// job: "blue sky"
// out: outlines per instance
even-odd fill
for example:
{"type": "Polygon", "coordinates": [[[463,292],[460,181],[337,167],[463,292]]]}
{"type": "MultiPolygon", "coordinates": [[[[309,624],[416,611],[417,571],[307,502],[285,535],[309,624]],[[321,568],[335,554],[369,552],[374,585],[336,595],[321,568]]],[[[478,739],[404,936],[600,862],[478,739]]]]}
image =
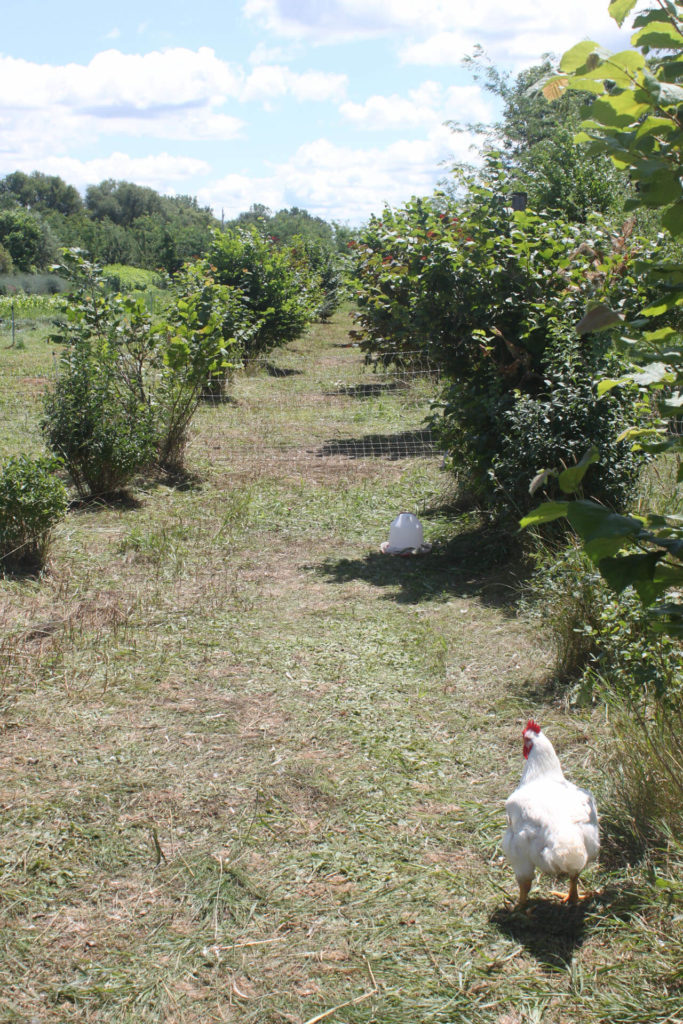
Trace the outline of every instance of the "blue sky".
{"type": "Polygon", "coordinates": [[[473,160],[472,138],[449,131],[444,121],[486,121],[496,116],[491,101],[462,66],[462,58],[480,44],[499,68],[517,71],[536,62],[544,52],[560,53],[583,38],[594,38],[612,50],[628,46],[629,32],[619,32],[607,13],[607,0],[515,0],[297,0],[119,0],[114,4],[67,0],[55,5],[41,0],[4,0],[0,36],[0,177],[18,169],[56,174],[81,189],[107,178],[132,181],[168,194],[190,194],[229,219],[258,201],[275,210],[297,204],[318,216],[355,225],[382,208],[431,191],[453,162],[473,160]]]}

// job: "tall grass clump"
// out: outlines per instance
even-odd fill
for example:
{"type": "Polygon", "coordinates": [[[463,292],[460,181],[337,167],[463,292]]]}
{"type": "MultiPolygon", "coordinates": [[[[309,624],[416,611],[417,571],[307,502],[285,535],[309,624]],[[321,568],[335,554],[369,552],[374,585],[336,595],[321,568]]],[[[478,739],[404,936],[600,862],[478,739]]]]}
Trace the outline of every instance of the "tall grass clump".
{"type": "Polygon", "coordinates": [[[607,832],[614,842],[638,851],[667,848],[671,837],[683,834],[683,646],[677,638],[666,633],[653,634],[648,613],[633,591],[616,596],[578,545],[574,543],[560,550],[540,549],[525,608],[540,619],[555,644],[554,683],[571,703],[603,709],[610,719],[610,739],[606,773],[609,792],[607,832]]]}
{"type": "Polygon", "coordinates": [[[611,793],[608,833],[640,852],[649,849],[659,853],[670,850],[673,843],[680,842],[683,832],[683,690],[680,686],[683,670],[683,663],[679,654],[677,665],[679,688],[668,693],[665,699],[646,699],[643,695],[614,691],[610,679],[603,679],[600,693],[610,713],[612,740],[608,765],[611,793]]]}
{"type": "Polygon", "coordinates": [[[66,513],[67,505],[66,489],[62,481],[56,474],[57,465],[53,459],[45,458],[31,459],[23,453],[9,459],[0,470],[0,565],[10,571],[37,571],[43,568],[48,554],[53,528],[66,513]]]}

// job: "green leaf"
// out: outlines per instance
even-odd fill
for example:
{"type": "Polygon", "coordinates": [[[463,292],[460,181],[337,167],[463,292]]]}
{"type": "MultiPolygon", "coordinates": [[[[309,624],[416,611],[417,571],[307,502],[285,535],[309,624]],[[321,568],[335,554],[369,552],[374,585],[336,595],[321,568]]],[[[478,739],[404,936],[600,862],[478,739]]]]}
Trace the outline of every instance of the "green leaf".
{"type": "Polygon", "coordinates": [[[637,0],[612,0],[608,8],[609,13],[616,21],[620,28],[622,26],[626,18],[636,5],[637,0]]]}
{"type": "Polygon", "coordinates": [[[626,539],[634,536],[642,530],[642,522],[635,518],[614,513],[605,507],[587,499],[569,502],[567,515],[570,523],[584,541],[588,541],[599,538],[622,538],[626,539]]]}
{"type": "Polygon", "coordinates": [[[597,42],[586,40],[577,44],[565,53],[560,62],[560,70],[569,73],[574,73],[578,71],[591,70],[602,59],[609,56],[608,52],[603,50],[597,42]]]}
{"type": "Polygon", "coordinates": [[[631,380],[635,383],[642,386],[647,386],[660,383],[670,383],[675,380],[675,376],[665,364],[660,362],[653,362],[642,369],[638,371],[628,375],[627,379],[631,380]]]}
{"type": "MultiPolygon", "coordinates": [[[[572,76],[571,79],[564,77],[565,88],[576,91],[589,92],[595,95],[603,95],[605,91],[604,79],[609,77],[605,74],[595,78],[591,75],[572,76]]],[[[548,95],[545,89],[543,91],[547,99],[556,98],[548,95]]]]}
{"type": "Polygon", "coordinates": [[[652,578],[635,581],[634,586],[642,603],[648,605],[672,588],[679,588],[683,583],[683,567],[663,564],[658,564],[652,578]]]}
{"type": "Polygon", "coordinates": [[[662,117],[650,116],[643,120],[637,130],[636,137],[638,139],[652,134],[657,135],[665,135],[670,133],[676,131],[676,125],[671,119],[662,117]]]}
{"type": "Polygon", "coordinates": [[[679,106],[683,101],[683,88],[673,83],[662,82],[649,72],[645,71],[643,75],[643,84],[647,93],[658,107],[679,106]]]}
{"type": "Polygon", "coordinates": [[[642,47],[668,49],[680,49],[683,45],[683,38],[674,25],[670,22],[655,21],[638,30],[631,38],[631,42],[634,47],[642,47]]]}
{"type": "Polygon", "coordinates": [[[649,552],[645,554],[629,555],[617,558],[602,558],[597,565],[598,569],[610,587],[619,594],[627,587],[641,581],[652,581],[657,564],[663,556],[663,552],[649,552]]]}
{"type": "Polygon", "coordinates": [[[569,504],[568,502],[547,502],[528,513],[524,518],[520,520],[520,528],[524,528],[552,521],[567,515],[569,504]]]}
{"type": "Polygon", "coordinates": [[[599,399],[616,387],[620,386],[628,382],[630,378],[627,377],[623,377],[618,379],[604,379],[598,382],[597,387],[597,393],[599,399]]]}
{"type": "Polygon", "coordinates": [[[591,72],[587,72],[587,77],[599,77],[603,81],[608,81],[621,88],[631,89],[639,72],[647,65],[644,56],[635,50],[625,50],[612,55],[598,68],[591,72]]]}
{"type": "Polygon", "coordinates": [[[644,338],[649,341],[654,342],[663,341],[678,335],[678,333],[673,327],[664,327],[657,330],[648,332],[644,332],[644,338]]]}
{"type": "Polygon", "coordinates": [[[641,315],[649,318],[659,316],[674,309],[678,306],[683,305],[683,292],[677,292],[665,299],[654,303],[640,311],[641,315]]]}
{"type": "Polygon", "coordinates": [[[590,466],[599,461],[599,452],[597,447],[593,444],[585,453],[576,465],[568,468],[561,473],[558,479],[559,485],[563,493],[573,493],[578,487],[590,466]]]}
{"type": "Polygon", "coordinates": [[[661,23],[667,23],[670,19],[669,13],[662,8],[645,8],[634,17],[633,22],[633,26],[634,30],[654,22],[661,23]]]}
{"type": "Polygon", "coordinates": [[[599,537],[584,543],[584,553],[596,564],[607,557],[611,557],[618,554],[624,548],[624,539],[621,537],[612,538],[608,537],[599,537]]]}
{"type": "Polygon", "coordinates": [[[651,107],[650,103],[638,102],[631,90],[625,90],[594,101],[590,108],[590,115],[604,127],[624,129],[637,122],[640,117],[650,111],[651,107]]]}
{"type": "Polygon", "coordinates": [[[578,324],[576,329],[579,334],[584,334],[601,331],[620,323],[624,321],[623,315],[617,313],[604,303],[599,303],[587,312],[578,324]]]}
{"type": "Polygon", "coordinates": [[[649,180],[641,181],[641,189],[638,197],[639,201],[650,207],[662,207],[682,198],[682,191],[678,172],[667,169],[654,174],[649,180]]]}
{"type": "Polygon", "coordinates": [[[664,213],[661,220],[663,226],[667,228],[673,236],[677,236],[683,233],[683,200],[679,200],[664,213]]]}

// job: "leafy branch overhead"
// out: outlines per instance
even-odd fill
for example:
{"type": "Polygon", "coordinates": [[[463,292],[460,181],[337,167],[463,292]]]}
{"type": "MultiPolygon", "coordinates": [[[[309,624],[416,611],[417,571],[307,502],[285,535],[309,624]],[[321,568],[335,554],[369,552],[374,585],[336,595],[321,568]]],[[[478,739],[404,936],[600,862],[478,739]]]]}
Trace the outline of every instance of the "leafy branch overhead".
{"type": "MultiPolygon", "coordinates": [[[[636,194],[627,204],[633,211],[654,211],[672,242],[669,258],[642,264],[641,273],[657,296],[625,324],[629,337],[622,337],[620,347],[630,358],[631,371],[616,378],[599,381],[597,391],[601,398],[619,386],[637,389],[650,414],[650,422],[623,431],[622,438],[648,454],[670,454],[679,458],[678,483],[683,479],[680,455],[683,450],[683,353],[680,312],[683,305],[683,266],[679,238],[683,234],[682,135],[683,87],[683,10],[669,0],[659,0],[638,13],[634,20],[633,49],[611,54],[592,41],[581,42],[562,56],[559,73],[541,85],[546,97],[553,100],[569,89],[593,95],[577,138],[593,154],[606,154],[636,185],[636,194]]],[[[565,515],[608,584],[619,593],[631,585],[651,611],[654,628],[683,636],[683,522],[680,517],[655,515],[618,516],[596,503],[584,499],[542,505],[521,520],[521,526],[533,526],[565,515]]],[[[600,331],[617,324],[621,316],[606,304],[593,306],[577,326],[579,334],[600,331]]],[[[636,5],[636,0],[614,0],[608,10],[621,27],[636,5]]],[[[565,491],[576,491],[593,458],[573,466],[565,491]]]]}

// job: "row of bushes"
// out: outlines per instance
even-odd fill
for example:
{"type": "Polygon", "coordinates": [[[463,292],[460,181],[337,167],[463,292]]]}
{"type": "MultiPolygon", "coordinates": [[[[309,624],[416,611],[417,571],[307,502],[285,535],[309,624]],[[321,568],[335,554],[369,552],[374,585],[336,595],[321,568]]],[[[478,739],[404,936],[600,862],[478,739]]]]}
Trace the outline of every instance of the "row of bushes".
{"type": "Polygon", "coordinates": [[[0,489],[0,517],[4,516],[4,532],[0,536],[0,557],[8,567],[42,563],[52,526],[65,509],[64,488],[55,476],[56,458],[81,497],[107,499],[123,489],[139,473],[182,473],[189,427],[203,394],[222,397],[234,368],[298,337],[313,320],[329,317],[339,301],[341,278],[331,254],[315,242],[299,240],[284,249],[252,229],[216,233],[209,253],[166,282],[163,316],[154,316],[139,295],[111,291],[112,274],[105,275],[78,250],[64,250],[61,273],[70,283],[70,293],[61,301],[50,340],[61,347],[56,381],[44,398],[42,429],[53,460],[11,460],[2,473],[0,489]]]}
{"type": "Polygon", "coordinates": [[[551,213],[512,210],[512,181],[498,157],[491,153],[482,176],[461,181],[466,190],[459,200],[440,193],[371,219],[355,247],[358,313],[357,337],[368,358],[379,362],[427,360],[446,381],[434,410],[433,425],[455,469],[467,467],[479,497],[499,510],[519,516],[529,507],[528,483],[541,467],[576,462],[591,443],[599,444],[604,457],[590,484],[596,497],[614,507],[623,503],[634,478],[637,462],[629,446],[615,441],[622,429],[633,423],[634,401],[624,393],[598,402],[593,378],[618,375],[625,365],[614,355],[609,331],[578,335],[576,328],[588,304],[608,304],[623,317],[642,305],[643,291],[637,269],[639,262],[652,257],[657,244],[634,237],[631,222],[617,231],[596,215],[587,225],[570,223],[551,213]]]}

